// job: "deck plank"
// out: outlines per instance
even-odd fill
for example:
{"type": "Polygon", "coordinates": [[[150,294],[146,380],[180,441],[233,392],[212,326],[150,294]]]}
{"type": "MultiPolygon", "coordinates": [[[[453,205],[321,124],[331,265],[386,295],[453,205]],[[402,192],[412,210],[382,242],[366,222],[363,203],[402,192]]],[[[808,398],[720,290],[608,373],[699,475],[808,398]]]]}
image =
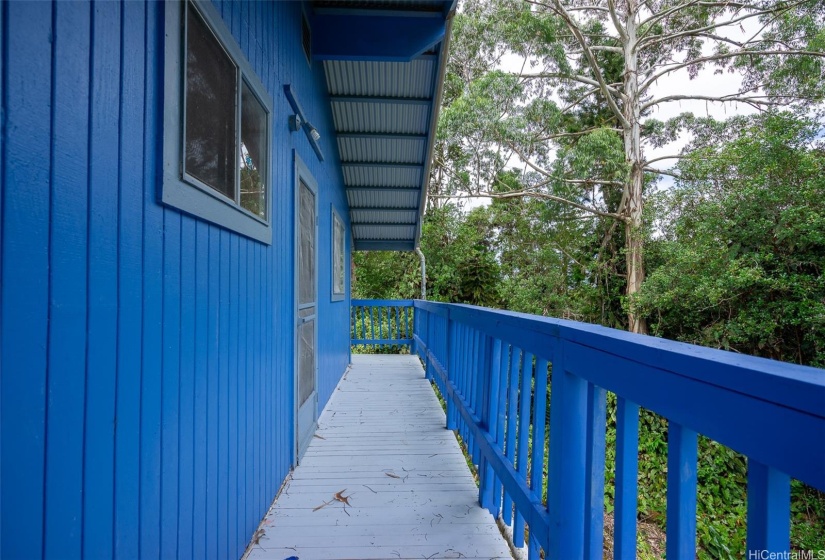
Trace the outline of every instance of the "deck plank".
{"type": "Polygon", "coordinates": [[[247,550],[247,560],[319,559],[440,558],[513,558],[492,516],[478,505],[478,491],[454,436],[445,429],[445,416],[425,377],[415,356],[354,356],[352,368],[345,375],[320,419],[318,431],[301,462],[262,522],[263,536],[247,550]],[[340,491],[349,498],[350,506],[334,500],[334,494],[340,491]]]}

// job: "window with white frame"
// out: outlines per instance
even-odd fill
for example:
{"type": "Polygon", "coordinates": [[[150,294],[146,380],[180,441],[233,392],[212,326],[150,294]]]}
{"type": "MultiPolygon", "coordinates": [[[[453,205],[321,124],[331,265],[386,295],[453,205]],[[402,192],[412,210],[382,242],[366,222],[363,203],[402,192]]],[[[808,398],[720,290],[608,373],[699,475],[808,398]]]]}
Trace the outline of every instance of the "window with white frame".
{"type": "Polygon", "coordinates": [[[332,299],[337,301],[345,298],[345,230],[343,222],[333,207],[332,214],[332,269],[333,273],[332,282],[332,299]]]}
{"type": "Polygon", "coordinates": [[[262,242],[271,243],[270,213],[271,105],[268,94],[211,2],[188,1],[183,3],[167,2],[166,17],[164,126],[164,176],[161,199],[164,203],[262,242]]]}

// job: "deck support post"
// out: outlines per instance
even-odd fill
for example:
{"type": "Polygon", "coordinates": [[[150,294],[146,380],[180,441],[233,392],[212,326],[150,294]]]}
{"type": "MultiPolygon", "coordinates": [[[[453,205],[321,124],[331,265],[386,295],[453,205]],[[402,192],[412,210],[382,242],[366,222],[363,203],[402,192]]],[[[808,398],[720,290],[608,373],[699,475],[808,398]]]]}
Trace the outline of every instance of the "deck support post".
{"type": "Polygon", "coordinates": [[[585,522],[585,494],[587,490],[585,481],[587,461],[586,445],[587,439],[587,381],[568,372],[565,366],[563,343],[560,342],[553,361],[551,387],[551,408],[548,495],[548,508],[550,517],[548,558],[584,558],[585,522]]]}

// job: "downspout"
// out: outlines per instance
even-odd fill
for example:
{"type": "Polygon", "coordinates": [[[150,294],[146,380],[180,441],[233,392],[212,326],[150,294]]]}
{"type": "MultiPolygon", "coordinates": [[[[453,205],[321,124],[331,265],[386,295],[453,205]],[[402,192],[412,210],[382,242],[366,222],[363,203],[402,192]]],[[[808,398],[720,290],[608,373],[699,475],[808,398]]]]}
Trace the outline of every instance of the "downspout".
{"type": "Polygon", "coordinates": [[[419,247],[415,247],[415,251],[418,255],[420,260],[421,276],[421,299],[426,301],[426,261],[425,256],[419,247]]]}

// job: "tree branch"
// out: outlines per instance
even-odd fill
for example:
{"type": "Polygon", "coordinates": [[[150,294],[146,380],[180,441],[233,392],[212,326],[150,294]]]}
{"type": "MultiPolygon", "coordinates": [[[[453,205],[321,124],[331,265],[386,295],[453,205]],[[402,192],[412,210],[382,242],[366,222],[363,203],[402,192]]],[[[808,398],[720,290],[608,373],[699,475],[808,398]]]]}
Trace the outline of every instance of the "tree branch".
{"type": "MultiPolygon", "coordinates": [[[[525,74],[526,73],[514,74],[514,75],[520,78],[535,79],[539,78],[560,79],[565,79],[578,82],[598,88],[602,87],[600,82],[588,77],[576,74],[557,73],[549,72],[539,72],[541,73],[525,74]]],[[[611,84],[606,84],[603,86],[615,95],[620,95],[620,92],[614,88],[611,84]]]]}
{"type": "Polygon", "coordinates": [[[604,77],[592,51],[590,50],[586,40],[582,34],[581,30],[561,4],[559,0],[553,0],[557,10],[565,23],[577,40],[584,51],[584,54],[593,72],[604,95],[608,105],[623,127],[631,127],[629,123],[616,103],[616,101],[613,97],[610,86],[605,82],[604,77]]]}
{"type": "Polygon", "coordinates": [[[645,166],[650,164],[656,162],[669,159],[683,159],[688,157],[688,155],[668,155],[666,156],[662,156],[647,160],[642,164],[645,166]]]}
{"type": "Polygon", "coordinates": [[[435,198],[482,198],[499,199],[522,198],[534,197],[546,200],[550,200],[574,207],[585,212],[595,215],[623,221],[627,220],[622,216],[615,213],[607,212],[586,206],[552,194],[525,190],[500,193],[485,191],[477,191],[466,196],[436,195],[435,198]]]}
{"type": "Polygon", "coordinates": [[[681,176],[672,172],[653,168],[645,166],[644,165],[643,170],[645,171],[658,174],[670,176],[681,180],[681,176]]]}
{"type": "Polygon", "coordinates": [[[645,81],[640,87],[640,91],[643,91],[649,87],[657,80],[661,77],[667,74],[692,65],[708,62],[744,56],[794,55],[825,57],[825,52],[797,50],[783,50],[753,51],[748,50],[729,53],[721,53],[692,59],[662,70],[654,74],[645,81]]]}
{"type": "Polygon", "coordinates": [[[688,95],[676,95],[666,96],[646,103],[641,106],[641,110],[644,111],[654,106],[664,103],[676,101],[691,100],[718,102],[724,103],[728,102],[743,103],[750,105],[756,108],[764,106],[775,106],[780,104],[769,100],[774,96],[748,96],[742,97],[737,94],[730,94],[732,95],[718,96],[688,95]]]}

